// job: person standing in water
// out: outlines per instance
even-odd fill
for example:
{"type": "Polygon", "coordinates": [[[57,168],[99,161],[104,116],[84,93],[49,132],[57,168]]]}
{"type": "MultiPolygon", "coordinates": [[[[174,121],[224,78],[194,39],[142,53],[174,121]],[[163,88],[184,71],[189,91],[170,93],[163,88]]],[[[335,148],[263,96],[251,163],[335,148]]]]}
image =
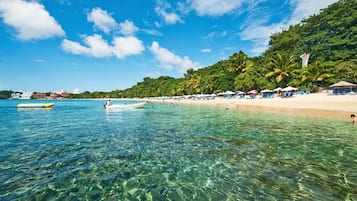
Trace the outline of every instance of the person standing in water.
{"type": "Polygon", "coordinates": [[[111,100],[109,98],[108,100],[104,105],[104,107],[111,106],[112,104],[111,100]]]}
{"type": "Polygon", "coordinates": [[[356,115],[355,114],[351,114],[350,116],[352,120],[352,124],[356,123],[355,122],[356,115]]]}

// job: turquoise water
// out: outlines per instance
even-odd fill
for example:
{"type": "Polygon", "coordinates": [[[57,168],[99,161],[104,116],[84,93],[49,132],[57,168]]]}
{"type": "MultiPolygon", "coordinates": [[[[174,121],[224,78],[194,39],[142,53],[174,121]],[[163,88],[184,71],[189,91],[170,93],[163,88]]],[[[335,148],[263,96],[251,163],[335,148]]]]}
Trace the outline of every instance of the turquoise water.
{"type": "Polygon", "coordinates": [[[88,100],[78,101],[53,101],[57,104],[51,109],[17,109],[16,104],[26,101],[14,101],[2,100],[0,106],[0,200],[178,200],[348,200],[357,200],[357,128],[346,122],[331,121],[262,113],[254,113],[203,106],[195,106],[150,104],[141,109],[106,111],[102,108],[103,101],[88,100]]]}

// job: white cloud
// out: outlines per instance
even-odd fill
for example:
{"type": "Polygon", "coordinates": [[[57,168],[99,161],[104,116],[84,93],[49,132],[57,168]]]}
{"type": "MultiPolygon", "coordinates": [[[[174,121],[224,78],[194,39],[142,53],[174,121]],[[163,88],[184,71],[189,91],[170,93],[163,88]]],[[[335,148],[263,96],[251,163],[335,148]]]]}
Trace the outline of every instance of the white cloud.
{"type": "Polygon", "coordinates": [[[207,15],[208,16],[220,16],[230,12],[236,9],[241,6],[244,1],[245,0],[189,0],[190,7],[198,13],[198,15],[203,16],[207,15]]]}
{"type": "Polygon", "coordinates": [[[84,46],[77,42],[72,41],[65,39],[62,42],[62,49],[67,52],[74,54],[81,55],[85,55],[98,58],[109,57],[112,55],[111,47],[109,46],[107,42],[102,39],[102,36],[96,34],[92,36],[85,36],[83,37],[83,41],[86,46],[84,46]]]}
{"type": "Polygon", "coordinates": [[[160,47],[158,42],[154,41],[149,49],[155,56],[158,61],[160,62],[161,66],[165,68],[170,70],[171,69],[176,65],[180,64],[181,60],[181,58],[168,50],[164,48],[160,47]]]}
{"type": "Polygon", "coordinates": [[[80,43],[73,41],[65,39],[62,42],[61,46],[64,51],[70,53],[78,55],[90,55],[90,49],[87,47],[82,46],[80,43]]]}
{"type": "Polygon", "coordinates": [[[155,22],[155,26],[158,28],[162,27],[160,26],[162,25],[158,22],[155,22]]]}
{"type": "Polygon", "coordinates": [[[273,24],[269,25],[264,25],[265,21],[257,21],[251,25],[247,26],[240,34],[240,36],[242,40],[246,40],[254,42],[255,45],[251,51],[254,55],[258,55],[262,53],[268,48],[270,37],[273,33],[276,33],[280,31],[284,28],[286,27],[286,23],[282,22],[282,23],[273,24]]]}
{"type": "Polygon", "coordinates": [[[100,35],[95,34],[94,36],[87,36],[83,37],[83,40],[86,46],[81,45],[80,43],[72,41],[65,39],[63,40],[61,45],[63,50],[70,53],[78,55],[85,55],[98,58],[108,57],[112,56],[112,52],[111,48],[106,41],[104,41],[100,35]]]}
{"type": "Polygon", "coordinates": [[[100,35],[95,34],[94,36],[88,36],[84,38],[84,43],[89,47],[90,51],[90,55],[95,57],[98,58],[108,57],[111,56],[112,52],[112,49],[110,45],[104,40],[102,38],[100,35]]]}
{"type": "Polygon", "coordinates": [[[121,59],[126,57],[128,56],[141,54],[144,50],[145,49],[141,41],[134,37],[130,36],[128,37],[115,37],[113,41],[113,52],[116,57],[121,59]]]}
{"type": "MultiPolygon", "coordinates": [[[[281,32],[282,30],[287,28],[291,25],[299,23],[303,19],[308,17],[314,14],[318,14],[320,10],[326,7],[330,4],[339,0],[327,0],[323,1],[319,0],[291,0],[290,4],[293,8],[292,14],[288,18],[282,19],[279,23],[270,24],[265,20],[252,20],[246,23],[248,26],[244,27],[243,31],[240,34],[241,39],[251,41],[255,44],[251,51],[255,55],[259,55],[263,53],[267,48],[268,50],[269,44],[270,36],[275,33],[281,32]]],[[[266,19],[269,19],[270,16],[266,16],[266,19]]]]}
{"type": "Polygon", "coordinates": [[[129,36],[133,35],[139,30],[138,27],[136,27],[132,21],[125,20],[125,22],[120,23],[119,26],[120,32],[124,35],[129,36]]]}
{"type": "Polygon", "coordinates": [[[318,0],[291,0],[290,2],[291,6],[295,8],[292,15],[290,20],[287,25],[295,24],[299,23],[301,20],[315,14],[319,13],[321,9],[325,8],[329,5],[333,3],[339,1],[337,0],[322,0],[324,1],[318,0]]]}
{"type": "Polygon", "coordinates": [[[149,77],[153,79],[160,78],[158,77],[162,76],[162,74],[158,72],[152,72],[150,73],[149,73],[145,76],[148,77],[149,77]]]}
{"type": "Polygon", "coordinates": [[[156,10],[156,13],[160,15],[162,17],[163,17],[166,24],[171,25],[178,23],[182,23],[184,21],[175,13],[168,13],[160,8],[161,7],[156,7],[155,12],[156,10]]]}
{"type": "Polygon", "coordinates": [[[188,14],[192,9],[191,10],[190,6],[183,2],[177,2],[176,7],[179,12],[184,15],[188,14]]]}
{"type": "Polygon", "coordinates": [[[58,23],[49,13],[42,4],[35,2],[29,2],[21,0],[0,0],[0,15],[3,19],[4,23],[10,26],[15,29],[16,33],[16,37],[20,40],[45,39],[53,37],[62,36],[66,35],[62,28],[58,23]]]}
{"type": "Polygon", "coordinates": [[[150,29],[141,29],[141,31],[147,34],[157,36],[161,36],[164,35],[160,32],[156,30],[150,29]]]}
{"type": "Polygon", "coordinates": [[[208,34],[208,35],[203,38],[207,39],[218,38],[223,38],[227,35],[227,31],[217,32],[219,31],[215,31],[208,34]]]}
{"type": "Polygon", "coordinates": [[[69,1],[71,0],[59,0],[59,3],[62,5],[71,5],[73,4],[69,1]]]}
{"type": "Polygon", "coordinates": [[[81,44],[77,42],[64,39],[61,45],[63,50],[66,52],[78,55],[84,55],[97,58],[103,58],[108,57],[115,56],[120,59],[122,59],[128,56],[141,54],[144,50],[144,47],[139,39],[131,36],[129,37],[115,37],[113,41],[113,45],[108,44],[107,41],[103,40],[100,35],[95,34],[94,36],[87,36],[83,37],[83,41],[85,45],[81,45],[81,44]]]}
{"type": "Polygon", "coordinates": [[[116,22],[108,12],[97,7],[98,8],[93,8],[91,12],[87,14],[87,20],[94,23],[94,27],[102,31],[107,34],[116,29],[117,28],[117,24],[116,22]]]}
{"type": "Polygon", "coordinates": [[[207,48],[205,48],[200,51],[203,53],[208,53],[212,52],[212,50],[207,48]]]}
{"type": "Polygon", "coordinates": [[[156,59],[160,62],[160,65],[164,68],[169,70],[174,69],[174,68],[178,70],[178,72],[183,73],[187,72],[187,70],[191,68],[193,69],[197,69],[201,67],[199,63],[195,62],[192,62],[187,56],[181,57],[176,55],[172,52],[165,48],[161,47],[160,46],[158,42],[154,41],[150,47],[149,48],[150,51],[154,54],[156,59]]]}

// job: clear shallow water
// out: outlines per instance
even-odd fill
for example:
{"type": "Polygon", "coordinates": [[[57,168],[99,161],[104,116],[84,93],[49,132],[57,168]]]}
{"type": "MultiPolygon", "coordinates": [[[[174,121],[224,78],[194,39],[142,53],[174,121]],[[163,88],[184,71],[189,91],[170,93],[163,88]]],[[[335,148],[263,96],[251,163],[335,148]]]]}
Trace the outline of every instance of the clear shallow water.
{"type": "Polygon", "coordinates": [[[152,104],[140,109],[106,112],[102,107],[103,101],[53,101],[57,104],[52,109],[18,110],[15,105],[21,101],[0,101],[0,200],[167,200],[357,200],[357,128],[348,123],[262,113],[253,113],[200,106],[185,106],[152,104]]]}

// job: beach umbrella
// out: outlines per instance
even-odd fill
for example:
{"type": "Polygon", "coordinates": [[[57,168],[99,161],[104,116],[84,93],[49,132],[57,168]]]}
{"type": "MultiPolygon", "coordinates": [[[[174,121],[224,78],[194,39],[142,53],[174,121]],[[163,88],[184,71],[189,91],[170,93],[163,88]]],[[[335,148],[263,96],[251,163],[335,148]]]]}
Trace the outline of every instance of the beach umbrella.
{"type": "Polygon", "coordinates": [[[234,95],[235,93],[231,91],[226,91],[225,93],[228,95],[234,95]]]}
{"type": "Polygon", "coordinates": [[[217,94],[221,96],[230,95],[234,95],[235,93],[231,91],[228,91],[219,93],[217,94]]]}
{"type": "Polygon", "coordinates": [[[279,87],[275,89],[272,91],[277,92],[282,90],[283,89],[279,87]]]}
{"type": "Polygon", "coordinates": [[[283,89],[281,90],[285,92],[292,91],[296,91],[299,89],[289,86],[283,89]]]}
{"type": "Polygon", "coordinates": [[[262,90],[261,93],[270,93],[275,92],[273,90],[265,89],[266,90],[262,90]]]}
{"type": "Polygon", "coordinates": [[[243,91],[240,91],[236,94],[241,95],[247,94],[243,91]]]}
{"type": "Polygon", "coordinates": [[[250,90],[252,91],[248,91],[248,94],[255,94],[259,93],[255,90],[250,90]]]}

